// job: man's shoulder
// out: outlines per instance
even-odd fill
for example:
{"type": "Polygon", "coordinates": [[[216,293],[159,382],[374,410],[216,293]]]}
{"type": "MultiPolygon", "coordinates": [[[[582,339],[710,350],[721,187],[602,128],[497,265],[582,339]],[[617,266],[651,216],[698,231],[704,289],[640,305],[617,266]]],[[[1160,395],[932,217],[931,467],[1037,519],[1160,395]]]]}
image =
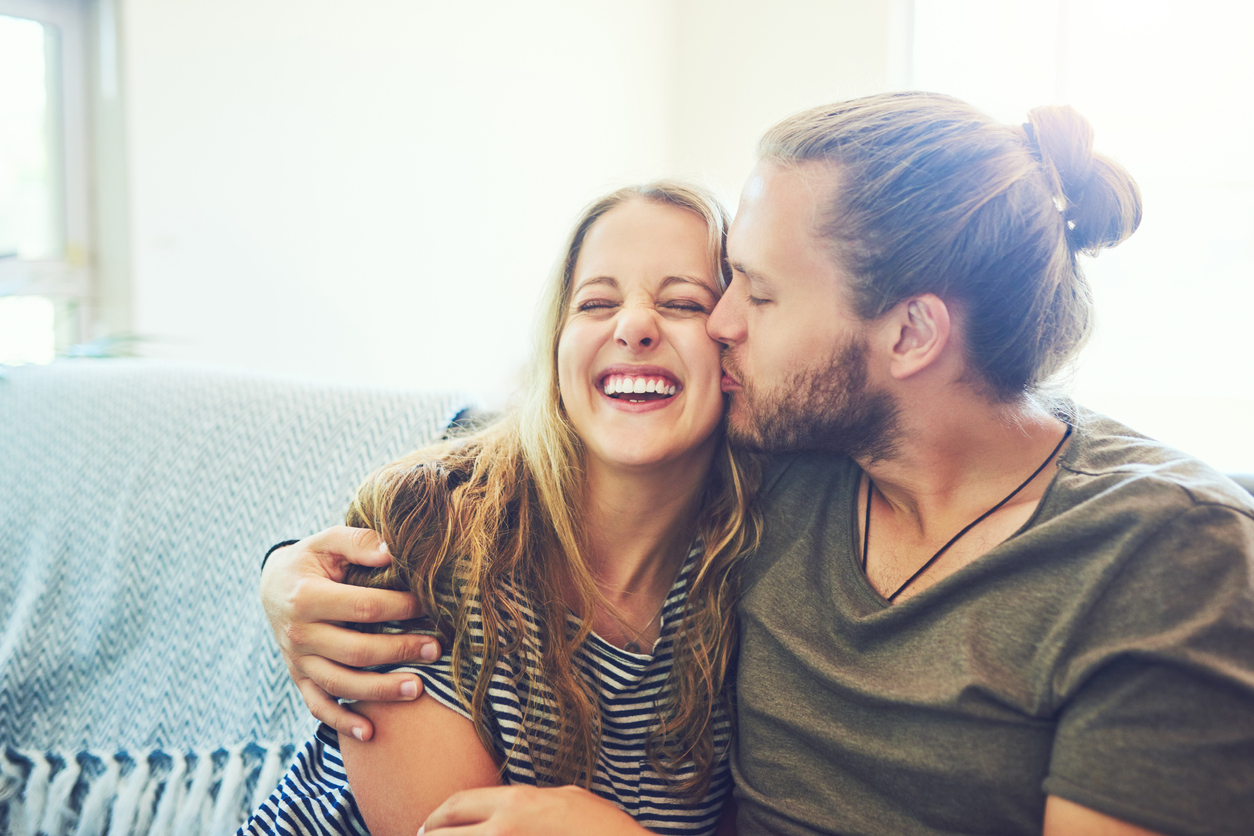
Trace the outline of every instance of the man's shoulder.
{"type": "Polygon", "coordinates": [[[754,559],[749,562],[742,578],[744,590],[750,589],[782,559],[791,556],[802,559],[817,554],[830,555],[848,540],[847,515],[838,509],[848,508],[857,484],[858,466],[846,456],[830,453],[805,451],[771,456],[764,465],[762,487],[759,498],[764,518],[762,538],[754,559]]]}
{"type": "Polygon", "coordinates": [[[1107,416],[1077,406],[1072,420],[1075,427],[1075,440],[1060,462],[1059,495],[1054,499],[1063,506],[1056,510],[1091,503],[1138,504],[1152,507],[1160,513],[1170,513],[1173,509],[1184,512],[1201,505],[1224,506],[1239,514],[1254,518],[1254,499],[1248,491],[1200,460],[1146,436],[1107,416]]]}
{"type": "Polygon", "coordinates": [[[858,466],[847,455],[817,451],[804,451],[770,455],[764,463],[761,494],[768,503],[848,479],[852,473],[858,470],[858,466]]]}

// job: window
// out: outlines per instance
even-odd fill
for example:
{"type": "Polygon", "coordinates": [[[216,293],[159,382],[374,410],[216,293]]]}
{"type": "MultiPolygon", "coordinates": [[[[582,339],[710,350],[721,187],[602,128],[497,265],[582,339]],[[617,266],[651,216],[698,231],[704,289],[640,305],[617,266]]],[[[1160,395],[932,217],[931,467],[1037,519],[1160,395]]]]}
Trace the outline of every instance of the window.
{"type": "Polygon", "coordinates": [[[0,363],[50,362],[57,347],[83,338],[90,281],[88,260],[91,249],[88,199],[82,9],[74,0],[0,0],[0,108],[0,363]]]}
{"type": "Polygon", "coordinates": [[[1023,122],[1030,107],[1052,103],[1070,103],[1095,126],[1095,147],[1125,165],[1143,188],[1144,218],[1140,230],[1124,244],[1085,262],[1097,303],[1097,329],[1071,384],[1077,400],[1230,472],[1254,472],[1254,376],[1245,313],[1254,309],[1254,159],[1248,151],[1254,118],[1254,5],[1203,1],[1186,4],[1155,0],[914,0],[913,87],[954,93],[1009,124],[1023,122]]]}

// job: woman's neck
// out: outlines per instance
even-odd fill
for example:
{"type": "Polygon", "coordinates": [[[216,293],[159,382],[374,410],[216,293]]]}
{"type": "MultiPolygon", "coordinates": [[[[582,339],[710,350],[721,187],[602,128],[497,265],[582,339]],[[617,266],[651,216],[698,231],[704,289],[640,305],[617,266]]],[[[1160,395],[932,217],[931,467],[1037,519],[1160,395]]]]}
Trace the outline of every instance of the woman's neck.
{"type": "Polygon", "coordinates": [[[606,599],[615,606],[639,597],[654,599],[668,589],[689,548],[709,467],[708,461],[704,467],[644,471],[603,467],[593,463],[588,466],[583,516],[590,571],[606,599]]]}

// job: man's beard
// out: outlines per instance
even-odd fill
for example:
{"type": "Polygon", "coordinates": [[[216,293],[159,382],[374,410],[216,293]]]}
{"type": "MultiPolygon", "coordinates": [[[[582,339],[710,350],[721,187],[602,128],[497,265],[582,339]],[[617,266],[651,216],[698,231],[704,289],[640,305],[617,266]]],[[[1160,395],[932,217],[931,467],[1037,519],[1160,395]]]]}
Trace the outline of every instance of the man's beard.
{"type": "Polygon", "coordinates": [[[741,391],[733,393],[727,424],[729,438],[734,445],[756,451],[774,453],[813,450],[842,453],[866,462],[887,459],[893,454],[897,432],[897,406],[890,393],[869,390],[867,384],[867,343],[856,338],[826,362],[820,362],[799,371],[782,384],[768,389],[752,386],[741,376],[729,351],[724,349],[723,364],[741,384],[741,391]]]}

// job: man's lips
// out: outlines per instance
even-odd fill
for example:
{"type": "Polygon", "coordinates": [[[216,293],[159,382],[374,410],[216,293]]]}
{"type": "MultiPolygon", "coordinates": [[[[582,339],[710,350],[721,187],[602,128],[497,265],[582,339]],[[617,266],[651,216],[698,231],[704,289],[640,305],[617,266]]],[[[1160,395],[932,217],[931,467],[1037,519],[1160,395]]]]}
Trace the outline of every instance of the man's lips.
{"type": "Polygon", "coordinates": [[[742,376],[735,364],[735,359],[732,352],[732,347],[725,345],[720,354],[722,376],[721,377],[721,388],[724,393],[734,391],[741,390],[743,387],[740,381],[742,376]]]}

